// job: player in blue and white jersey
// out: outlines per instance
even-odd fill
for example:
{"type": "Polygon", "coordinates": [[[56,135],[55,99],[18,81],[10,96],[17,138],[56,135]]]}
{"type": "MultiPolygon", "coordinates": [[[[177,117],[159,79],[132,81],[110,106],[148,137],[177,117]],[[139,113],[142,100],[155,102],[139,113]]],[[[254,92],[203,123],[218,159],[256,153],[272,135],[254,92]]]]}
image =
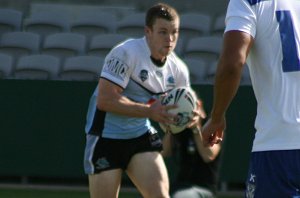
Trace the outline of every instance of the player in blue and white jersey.
{"type": "MultiPolygon", "coordinates": [[[[152,126],[149,119],[165,124],[173,123],[174,116],[166,111],[177,106],[163,106],[158,98],[172,88],[180,86],[190,86],[189,77],[189,72],[186,65],[176,55],[173,51],[177,42],[179,30],[179,16],[175,9],[165,4],[156,4],[148,10],[146,16],[145,37],[138,39],[129,39],[114,47],[105,59],[104,65],[98,85],[90,100],[86,125],[86,143],[84,163],[85,172],[89,175],[89,183],[91,198],[108,197],[117,197],[120,189],[122,174],[124,170],[140,192],[143,197],[169,197],[169,184],[167,172],[163,159],[160,153],[162,146],[161,140],[156,131],[152,126]]],[[[199,120],[199,115],[196,111],[194,119],[190,124],[192,128],[199,120]]]]}
{"type": "Polygon", "coordinates": [[[267,198],[292,198],[300,197],[300,0],[230,0],[226,17],[226,27],[224,37],[223,49],[218,66],[215,82],[214,95],[214,103],[210,118],[203,130],[203,134],[206,144],[214,145],[222,136],[226,126],[225,117],[226,111],[237,91],[241,76],[243,66],[247,60],[255,96],[257,100],[257,114],[255,123],[256,133],[253,145],[247,182],[246,197],[267,198]]]}

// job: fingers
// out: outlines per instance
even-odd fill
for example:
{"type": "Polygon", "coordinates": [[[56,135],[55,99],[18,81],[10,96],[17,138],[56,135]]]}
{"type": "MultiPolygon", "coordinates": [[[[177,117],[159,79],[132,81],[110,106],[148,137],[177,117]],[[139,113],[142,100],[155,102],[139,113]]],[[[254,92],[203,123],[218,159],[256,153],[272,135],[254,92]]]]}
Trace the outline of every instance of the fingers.
{"type": "Polygon", "coordinates": [[[223,140],[223,131],[222,133],[218,132],[217,133],[213,133],[209,136],[208,141],[206,144],[206,145],[213,146],[214,144],[218,144],[222,142],[223,140]]]}
{"type": "Polygon", "coordinates": [[[169,105],[167,106],[162,106],[160,110],[160,122],[166,125],[170,124],[174,124],[175,123],[174,119],[176,116],[177,115],[168,112],[169,110],[177,108],[177,105],[169,105]]]}
{"type": "Polygon", "coordinates": [[[199,116],[203,119],[206,118],[207,115],[206,114],[204,110],[203,105],[201,100],[198,100],[197,103],[197,111],[199,112],[197,112],[199,116]]]}

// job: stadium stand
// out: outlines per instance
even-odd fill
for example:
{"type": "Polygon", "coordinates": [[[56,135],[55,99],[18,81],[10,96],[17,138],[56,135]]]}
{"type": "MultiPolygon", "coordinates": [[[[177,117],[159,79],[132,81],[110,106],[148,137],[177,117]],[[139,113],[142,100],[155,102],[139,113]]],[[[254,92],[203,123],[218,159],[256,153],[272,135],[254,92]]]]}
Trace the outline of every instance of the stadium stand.
{"type": "Polygon", "coordinates": [[[220,53],[221,49],[222,42],[222,38],[217,36],[204,36],[200,37],[190,38],[184,50],[183,55],[186,58],[200,58],[208,63],[217,59],[220,53]]]}
{"type": "Polygon", "coordinates": [[[205,35],[208,35],[210,31],[212,20],[210,15],[201,13],[191,12],[187,12],[182,14],[181,13],[180,28],[180,36],[181,38],[186,40],[187,42],[190,38],[197,37],[205,35]]]}
{"type": "Polygon", "coordinates": [[[74,81],[72,80],[79,81],[97,81],[99,78],[101,70],[103,65],[104,59],[99,57],[93,56],[77,56],[75,57],[71,57],[67,58],[59,75],[60,76],[60,80],[68,80],[74,81]]]}
{"type": "Polygon", "coordinates": [[[29,17],[24,19],[24,31],[38,33],[42,38],[43,39],[47,36],[51,34],[62,32],[69,32],[70,30],[70,21],[68,13],[66,12],[52,10],[50,11],[40,11],[31,13],[29,17]]]}
{"type": "Polygon", "coordinates": [[[39,35],[34,33],[26,32],[7,32],[1,36],[0,43],[0,53],[10,54],[13,58],[13,67],[15,67],[15,65],[18,59],[22,56],[31,54],[35,54],[39,52],[40,44],[41,44],[40,40],[41,40],[39,35]]]}
{"type": "Polygon", "coordinates": [[[210,62],[207,70],[206,77],[206,82],[209,84],[213,84],[214,80],[217,67],[217,65],[218,61],[216,60],[211,62],[210,62]]]}
{"type": "Polygon", "coordinates": [[[41,49],[41,53],[51,55],[64,59],[67,57],[80,55],[84,55],[85,54],[86,46],[86,37],[83,35],[76,33],[53,33],[55,34],[48,35],[45,39],[45,40],[41,49]]]}
{"type": "Polygon", "coordinates": [[[183,59],[185,63],[186,63],[188,67],[190,72],[190,76],[191,84],[204,84],[206,83],[206,79],[208,67],[207,63],[203,60],[200,59],[187,58],[183,59]]]}
{"type": "Polygon", "coordinates": [[[21,11],[15,9],[1,8],[0,9],[0,35],[4,34],[2,33],[17,31],[21,31],[22,26],[23,14],[21,11]]]}
{"type": "Polygon", "coordinates": [[[9,78],[11,76],[13,69],[13,57],[7,54],[4,54],[0,53],[0,79],[9,78]]]}
{"type": "Polygon", "coordinates": [[[97,35],[92,38],[87,50],[87,54],[90,55],[96,56],[105,57],[107,54],[114,46],[128,38],[129,37],[121,34],[99,34],[101,35],[97,35]]]}
{"type": "Polygon", "coordinates": [[[141,37],[144,35],[145,17],[145,13],[143,12],[141,13],[134,13],[126,16],[117,22],[116,33],[129,36],[129,37],[133,37],[136,38],[141,37]]]}
{"type": "Polygon", "coordinates": [[[225,28],[225,14],[221,14],[223,15],[220,15],[216,17],[214,22],[213,23],[212,29],[211,31],[211,35],[222,36],[223,36],[223,35],[225,28]]]}
{"type": "Polygon", "coordinates": [[[25,56],[21,57],[17,64],[16,68],[14,72],[14,76],[16,79],[20,79],[41,80],[53,80],[57,79],[58,73],[60,69],[60,62],[59,58],[53,56],[37,54],[38,55],[33,55],[25,56]]]}
{"type": "Polygon", "coordinates": [[[116,26],[117,18],[114,14],[108,13],[98,12],[100,11],[93,11],[91,10],[87,12],[80,12],[76,18],[71,22],[71,32],[78,33],[82,34],[86,36],[88,40],[94,36],[98,34],[114,33],[115,31],[116,26]]]}

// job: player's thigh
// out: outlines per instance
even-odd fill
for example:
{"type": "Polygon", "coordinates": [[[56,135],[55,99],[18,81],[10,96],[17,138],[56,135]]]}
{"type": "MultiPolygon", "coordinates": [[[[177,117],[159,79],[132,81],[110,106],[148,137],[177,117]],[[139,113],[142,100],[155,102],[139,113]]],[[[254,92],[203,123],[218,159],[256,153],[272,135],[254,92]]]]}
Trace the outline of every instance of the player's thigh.
{"type": "Polygon", "coordinates": [[[143,153],[138,153],[133,156],[129,164],[127,169],[127,173],[131,180],[137,187],[144,197],[169,197],[169,181],[166,167],[163,158],[159,152],[141,152],[143,153]]]}
{"type": "Polygon", "coordinates": [[[120,169],[115,169],[111,170],[103,171],[97,174],[90,174],[89,177],[89,187],[91,198],[105,198],[109,197],[111,198],[118,197],[118,195],[120,188],[122,174],[122,170],[120,169]]]}

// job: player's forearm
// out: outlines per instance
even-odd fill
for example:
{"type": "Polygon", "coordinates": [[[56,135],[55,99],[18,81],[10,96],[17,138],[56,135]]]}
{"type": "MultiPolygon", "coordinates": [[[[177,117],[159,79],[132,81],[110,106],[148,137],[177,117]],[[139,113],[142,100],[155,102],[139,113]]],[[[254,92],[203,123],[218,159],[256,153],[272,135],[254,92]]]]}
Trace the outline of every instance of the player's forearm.
{"type": "Polygon", "coordinates": [[[214,93],[214,97],[213,108],[211,114],[212,119],[215,120],[220,120],[224,118],[226,111],[237,92],[240,82],[241,74],[242,70],[242,66],[240,65],[234,67],[224,65],[227,63],[223,63],[225,64],[221,66],[217,72],[215,80],[214,93]]]}
{"type": "Polygon", "coordinates": [[[194,139],[196,144],[198,153],[200,154],[203,160],[207,163],[211,162],[212,161],[218,156],[220,149],[221,148],[219,144],[217,144],[211,147],[206,147],[203,145],[202,136],[200,130],[194,129],[193,131],[194,135],[194,139]]]}
{"type": "Polygon", "coordinates": [[[97,107],[102,110],[107,112],[111,112],[113,113],[131,117],[149,117],[150,105],[136,102],[133,101],[124,96],[116,96],[111,98],[106,98],[104,97],[99,99],[97,107]]]}

